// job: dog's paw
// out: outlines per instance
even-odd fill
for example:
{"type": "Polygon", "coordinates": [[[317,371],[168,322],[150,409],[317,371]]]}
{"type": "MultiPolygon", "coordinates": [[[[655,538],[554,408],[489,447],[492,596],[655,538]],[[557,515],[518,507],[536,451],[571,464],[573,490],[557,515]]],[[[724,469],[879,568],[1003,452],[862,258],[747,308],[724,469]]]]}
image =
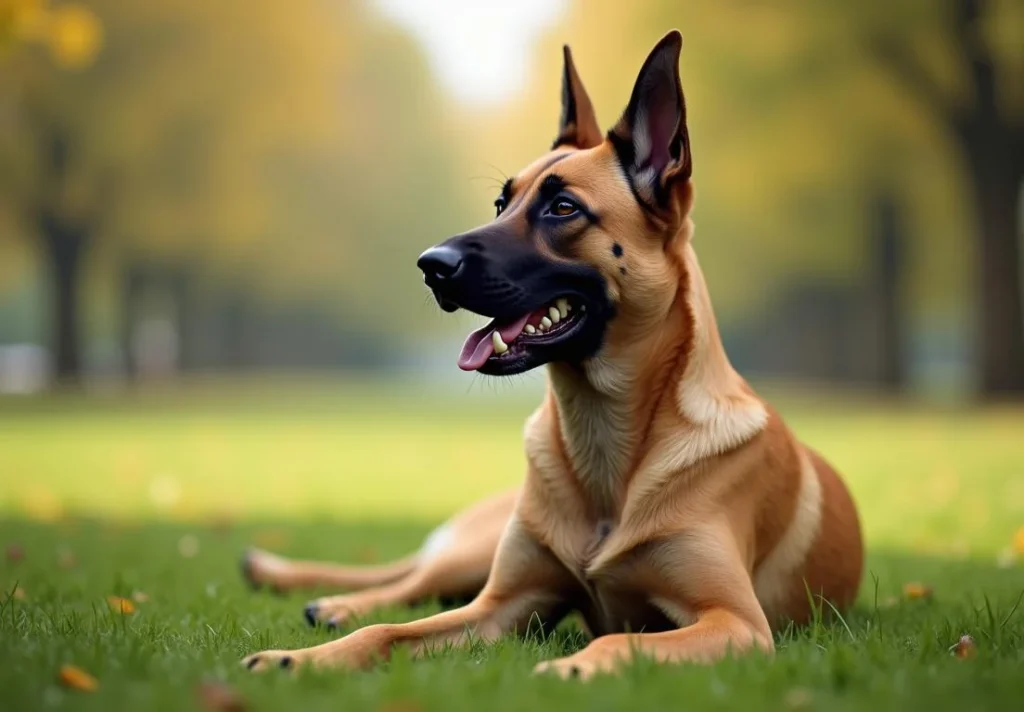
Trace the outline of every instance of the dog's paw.
{"type": "Polygon", "coordinates": [[[315,627],[321,625],[325,626],[329,631],[342,626],[349,622],[361,608],[357,596],[340,595],[321,598],[308,602],[303,609],[303,615],[309,625],[315,627]]]}
{"type": "Polygon", "coordinates": [[[573,656],[564,658],[544,661],[535,666],[533,673],[538,675],[553,674],[564,680],[576,679],[587,680],[594,675],[609,670],[595,662],[573,656]]]}
{"type": "Polygon", "coordinates": [[[240,565],[242,576],[255,591],[266,586],[276,593],[283,593],[287,589],[283,584],[284,571],[288,563],[280,557],[256,548],[249,548],[242,555],[240,565]]]}
{"type": "Polygon", "coordinates": [[[258,653],[248,656],[242,660],[242,665],[252,672],[263,672],[273,669],[279,669],[293,671],[305,662],[300,651],[278,651],[272,650],[258,653]]]}

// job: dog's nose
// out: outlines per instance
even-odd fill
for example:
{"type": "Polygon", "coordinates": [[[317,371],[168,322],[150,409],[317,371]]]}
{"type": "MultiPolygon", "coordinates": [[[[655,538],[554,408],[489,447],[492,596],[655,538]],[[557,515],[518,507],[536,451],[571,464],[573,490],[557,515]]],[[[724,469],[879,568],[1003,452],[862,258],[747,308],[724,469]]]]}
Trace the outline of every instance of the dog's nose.
{"type": "Polygon", "coordinates": [[[428,279],[443,280],[450,278],[456,274],[463,262],[462,255],[459,251],[452,247],[443,245],[430,248],[420,255],[417,265],[428,279]]]}

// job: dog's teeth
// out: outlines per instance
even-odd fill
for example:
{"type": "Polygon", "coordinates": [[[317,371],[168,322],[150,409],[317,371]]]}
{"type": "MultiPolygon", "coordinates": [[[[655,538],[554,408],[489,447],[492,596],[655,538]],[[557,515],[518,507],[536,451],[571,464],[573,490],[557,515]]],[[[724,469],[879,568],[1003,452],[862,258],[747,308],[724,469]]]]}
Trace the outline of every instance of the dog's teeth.
{"type": "Polygon", "coordinates": [[[534,334],[537,330],[533,325],[527,324],[524,329],[526,333],[530,334],[534,334]]]}
{"type": "Polygon", "coordinates": [[[559,298],[561,299],[556,300],[556,307],[559,312],[561,318],[565,318],[570,311],[570,306],[567,300],[563,298],[559,298]]]}
{"type": "Polygon", "coordinates": [[[492,333],[492,340],[495,353],[500,355],[506,353],[509,349],[508,345],[503,341],[501,336],[497,330],[492,333]]]}
{"type": "Polygon", "coordinates": [[[561,319],[561,315],[559,311],[556,307],[550,307],[548,313],[550,318],[553,323],[558,323],[561,319]]]}
{"type": "Polygon", "coordinates": [[[540,323],[541,331],[545,331],[549,329],[552,325],[552,320],[546,316],[541,319],[541,325],[540,323]]]}

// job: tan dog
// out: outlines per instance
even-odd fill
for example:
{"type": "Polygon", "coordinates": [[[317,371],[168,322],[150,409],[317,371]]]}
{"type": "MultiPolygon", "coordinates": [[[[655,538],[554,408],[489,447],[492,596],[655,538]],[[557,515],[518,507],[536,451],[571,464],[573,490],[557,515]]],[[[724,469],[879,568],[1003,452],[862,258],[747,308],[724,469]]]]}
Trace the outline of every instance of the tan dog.
{"type": "MultiPolygon", "coordinates": [[[[549,629],[571,610],[579,612],[594,640],[578,654],[540,664],[537,670],[584,676],[611,670],[640,654],[665,662],[708,662],[753,649],[773,652],[772,626],[784,620],[807,621],[818,598],[842,609],[854,600],[862,573],[862,544],[856,512],[845,487],[821,457],[795,440],[779,417],[736,373],[725,356],[693,246],[691,158],[678,65],[682,36],[673,31],[657,44],[641,70],[625,113],[605,138],[566,48],[562,119],[555,147],[512,179],[497,200],[497,220],[426,251],[418,262],[442,309],[468,309],[495,319],[469,337],[459,362],[462,368],[500,376],[548,364],[549,394],[525,426],[528,473],[498,542],[490,573],[480,594],[466,606],[406,624],[372,625],[311,649],[259,652],[244,661],[252,669],[301,665],[360,668],[387,657],[399,646],[415,651],[441,644],[494,639],[539,618],[549,629]]],[[[510,498],[495,500],[443,532],[396,584],[408,594],[420,581],[418,594],[439,593],[446,580],[478,581],[491,544],[477,533],[505,518],[510,498]]],[[[379,589],[357,605],[349,597],[341,609],[369,608],[383,600],[379,589]]]]}

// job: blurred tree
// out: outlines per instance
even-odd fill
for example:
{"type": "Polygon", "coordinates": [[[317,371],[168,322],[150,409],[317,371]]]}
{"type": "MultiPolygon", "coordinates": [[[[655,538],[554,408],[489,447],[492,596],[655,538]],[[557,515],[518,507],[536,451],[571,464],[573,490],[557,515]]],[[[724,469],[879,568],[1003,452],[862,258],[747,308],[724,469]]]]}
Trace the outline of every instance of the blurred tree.
{"type": "MultiPolygon", "coordinates": [[[[58,379],[74,381],[80,369],[77,304],[80,287],[82,257],[92,238],[104,206],[104,196],[85,196],[86,191],[97,191],[98,182],[89,189],[71,179],[72,166],[79,158],[71,135],[63,122],[42,108],[45,102],[38,101],[27,92],[21,114],[29,131],[22,139],[34,145],[20,148],[34,153],[37,159],[29,179],[20,183],[18,200],[23,218],[32,224],[41,241],[41,253],[48,262],[53,288],[53,312],[52,323],[55,367],[58,379]]],[[[55,63],[63,69],[75,71],[87,68],[93,61],[102,43],[102,28],[95,15],[85,6],[71,4],[51,8],[36,0],[9,0],[0,14],[3,38],[10,42],[21,42],[46,45],[55,63]]]]}
{"type": "MultiPolygon", "coordinates": [[[[687,97],[698,192],[695,214],[700,253],[719,314],[725,324],[743,323],[784,305],[787,291],[799,284],[833,292],[836,310],[870,310],[863,318],[875,322],[879,359],[858,339],[865,361],[878,361],[873,380],[898,387],[907,371],[896,368],[915,313],[931,323],[953,324],[974,282],[983,316],[978,338],[983,391],[1016,390],[1024,376],[1020,353],[1017,200],[1021,175],[1009,165],[1019,153],[1019,128],[1024,109],[1024,4],[1014,0],[869,2],[842,6],[801,0],[765,5],[736,0],[686,5],[668,0],[639,4],[592,0],[577,3],[540,53],[533,86],[525,97],[482,121],[480,153],[501,166],[519,166],[541,148],[557,113],[559,43],[568,40],[605,126],[612,124],[625,101],[640,62],[655,40],[672,26],[683,31],[682,78],[687,97]],[[905,233],[898,272],[883,263],[886,214],[894,218],[890,228],[905,233]],[[965,270],[972,241],[980,246],[977,281],[965,270]],[[904,79],[908,77],[931,103],[921,103],[892,78],[904,79]],[[880,45],[903,72],[876,62],[880,45]],[[873,283],[885,293],[866,299],[854,296],[873,283]],[[947,131],[951,115],[961,116],[959,133],[947,131]],[[943,100],[942,123],[936,122],[935,100],[943,100]],[[988,64],[993,74],[986,79],[978,67],[988,64]],[[991,176],[980,177],[982,156],[991,176]]],[[[792,333],[805,333],[794,311],[792,333]]],[[[767,338],[789,339],[784,330],[767,338]]]]}
{"type": "Polygon", "coordinates": [[[945,131],[958,150],[965,170],[977,237],[977,303],[981,390],[984,395],[1011,393],[1024,396],[1024,316],[1021,271],[1021,191],[1024,184],[1024,3],[1001,0],[947,0],[917,3],[917,15],[909,28],[876,22],[865,30],[865,43],[896,81],[900,82],[945,131]],[[945,72],[934,69],[945,61],[945,72]]]}
{"type": "MultiPolygon", "coordinates": [[[[266,1],[239,7],[199,0],[94,0],[94,15],[80,6],[17,0],[25,5],[15,24],[28,40],[0,68],[0,101],[12,128],[0,135],[0,158],[18,169],[3,172],[0,212],[16,209],[22,216],[22,232],[46,248],[54,297],[55,351],[61,375],[73,379],[79,368],[80,270],[85,257],[106,263],[105,278],[123,285],[119,322],[127,332],[137,328],[140,312],[132,303],[154,289],[168,293],[178,323],[194,325],[208,316],[195,294],[205,284],[232,283],[233,302],[312,300],[342,328],[359,321],[367,333],[426,328],[398,306],[423,302],[414,256],[447,231],[457,210],[459,185],[449,178],[453,137],[444,134],[442,107],[416,44],[377,17],[366,2],[284,4],[266,1]]],[[[181,338],[210,329],[182,326],[181,338]]],[[[247,345],[213,350],[234,354],[247,345]]],[[[127,346],[134,338],[128,332],[119,340],[127,346]]],[[[245,329],[247,340],[260,329],[245,329]]]]}

